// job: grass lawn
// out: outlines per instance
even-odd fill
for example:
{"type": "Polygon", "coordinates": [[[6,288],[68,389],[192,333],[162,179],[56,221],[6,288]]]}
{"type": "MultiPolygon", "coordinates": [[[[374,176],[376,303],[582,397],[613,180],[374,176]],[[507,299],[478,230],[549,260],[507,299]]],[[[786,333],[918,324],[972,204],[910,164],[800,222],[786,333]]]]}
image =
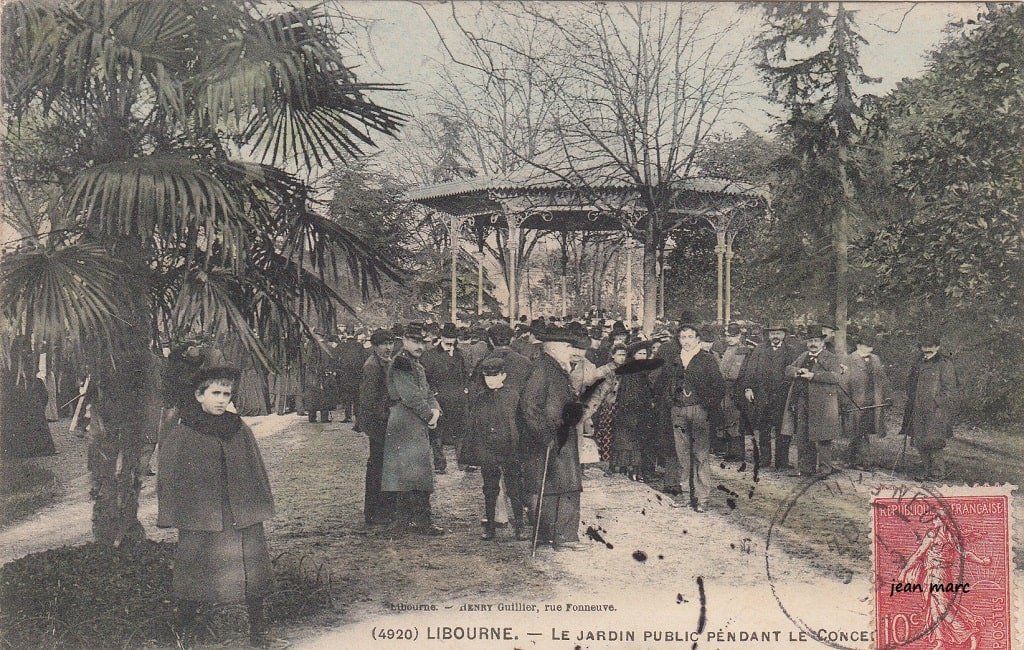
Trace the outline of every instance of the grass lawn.
{"type": "Polygon", "coordinates": [[[53,503],[62,492],[61,488],[53,472],[31,460],[11,460],[0,463],[0,527],[5,526],[24,518],[53,503]]]}

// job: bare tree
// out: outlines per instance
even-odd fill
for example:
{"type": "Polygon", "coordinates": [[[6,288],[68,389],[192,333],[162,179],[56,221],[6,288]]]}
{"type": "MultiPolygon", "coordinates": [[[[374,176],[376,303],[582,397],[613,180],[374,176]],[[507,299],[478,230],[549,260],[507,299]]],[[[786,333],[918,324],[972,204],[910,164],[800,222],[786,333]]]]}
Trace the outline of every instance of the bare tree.
{"type": "MultiPolygon", "coordinates": [[[[479,104],[480,96],[463,93],[465,114],[477,117],[508,164],[515,162],[565,181],[582,191],[591,203],[616,216],[627,234],[643,244],[643,318],[646,331],[653,327],[657,306],[657,257],[670,231],[686,217],[680,213],[677,181],[696,174],[695,155],[725,113],[735,107],[747,92],[739,86],[740,59],[749,49],[742,44],[722,45],[726,35],[738,25],[713,5],[678,3],[613,5],[604,3],[551,5],[524,3],[487,6],[460,18],[454,5],[451,12],[465,39],[467,56],[453,59],[477,78],[477,89],[498,111],[493,114],[479,104]],[[529,117],[530,134],[500,126],[511,110],[529,117]],[[627,199],[601,191],[609,185],[630,188],[627,199]]],[[[458,75],[459,88],[465,88],[465,75],[458,75]]]]}

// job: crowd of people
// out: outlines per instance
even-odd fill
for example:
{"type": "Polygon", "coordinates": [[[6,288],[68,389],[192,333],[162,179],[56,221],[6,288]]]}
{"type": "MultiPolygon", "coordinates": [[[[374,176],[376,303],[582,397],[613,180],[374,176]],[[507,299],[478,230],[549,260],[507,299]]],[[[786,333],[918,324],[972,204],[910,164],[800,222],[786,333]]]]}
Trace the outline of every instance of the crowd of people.
{"type": "MultiPolygon", "coordinates": [[[[369,526],[382,526],[389,536],[446,534],[431,515],[436,473],[480,471],[483,485],[482,539],[493,540],[509,524],[511,537],[558,549],[579,549],[580,499],[586,467],[648,483],[673,497],[672,505],[705,513],[710,504],[712,457],[797,477],[823,478],[839,465],[869,470],[871,437],[886,435],[885,410],[893,404],[889,381],[870,329],[848,326],[848,350],[835,350],[835,326],[738,323],[707,325],[685,311],[678,321],[660,322],[652,336],[600,316],[537,319],[512,326],[497,319],[459,328],[452,323],[413,322],[370,331],[343,327],[330,336],[316,330],[301,351],[301,362],[271,375],[249,362],[238,341],[225,337],[190,340],[154,356],[152,379],[163,386],[159,400],[141,406],[160,415],[145,437],[139,474],[153,474],[149,459],[158,441],[158,526],[179,528],[173,586],[183,627],[188,625],[201,602],[247,602],[254,642],[266,640],[261,601],[274,582],[262,525],[275,511],[270,486],[255,438],[240,416],[295,412],[311,421],[330,421],[335,409],[369,440],[363,517],[369,526]],[[839,439],[845,440],[844,458],[837,459],[839,439]]],[[[925,331],[918,340],[921,353],[907,377],[907,398],[901,430],[920,455],[920,480],[943,480],[945,473],[943,450],[952,433],[952,409],[957,393],[956,370],[935,335],[925,331]]],[[[54,366],[26,342],[6,372],[0,418],[4,457],[51,454],[55,451],[46,420],[56,420],[54,366]]],[[[89,379],[79,371],[62,373],[77,377],[80,396],[59,406],[75,408],[80,433],[89,423],[89,379]]]]}

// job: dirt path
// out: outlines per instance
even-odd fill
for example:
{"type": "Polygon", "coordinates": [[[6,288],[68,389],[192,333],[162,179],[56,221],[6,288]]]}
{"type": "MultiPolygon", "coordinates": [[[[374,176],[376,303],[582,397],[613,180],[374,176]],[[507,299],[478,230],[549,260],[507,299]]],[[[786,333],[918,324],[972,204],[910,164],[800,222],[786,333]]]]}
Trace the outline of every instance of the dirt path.
{"type": "MultiPolygon", "coordinates": [[[[0,564],[33,553],[61,546],[85,543],[91,539],[92,502],[89,495],[90,483],[86,469],[85,441],[73,437],[62,426],[54,437],[60,455],[37,460],[44,464],[58,464],[60,476],[70,476],[63,485],[63,494],[58,502],[41,510],[30,518],[0,529],[0,564]]],[[[151,539],[169,539],[174,537],[174,532],[156,528],[156,508],[155,477],[145,478],[140,498],[139,517],[151,539]]],[[[248,419],[257,438],[261,440],[284,431],[297,418],[286,416],[269,416],[248,419]]]]}
{"type": "MultiPolygon", "coordinates": [[[[816,485],[800,498],[791,515],[820,521],[825,530],[819,545],[792,544],[778,528],[768,544],[770,518],[800,484],[780,474],[762,473],[753,493],[751,471],[740,466],[713,467],[715,491],[708,514],[670,507],[667,498],[646,485],[588,470],[585,475],[581,528],[595,531],[579,551],[542,550],[531,560],[527,543],[513,541],[505,530],[496,543],[479,540],[482,497],[480,474],[456,471],[437,477],[433,502],[436,521],[450,531],[445,537],[392,539],[362,522],[362,499],[367,439],[344,424],[311,424],[293,415],[252,419],[277,501],[277,516],[266,526],[272,551],[302,557],[306,567],[331,575],[334,607],[301,624],[274,630],[297,648],[602,648],[689,647],[697,640],[700,648],[823,647],[806,634],[822,630],[844,648],[869,648],[872,614],[866,507],[873,482],[893,477],[877,476],[865,481],[844,473],[828,484],[816,485]],[[468,634],[481,626],[507,628],[507,641],[453,641],[443,635],[468,634]],[[413,643],[378,638],[380,634],[398,634],[406,629],[417,634],[413,643]],[[859,552],[845,554],[833,548],[835,535],[846,530],[843,540],[859,552]],[[833,518],[838,493],[847,511],[833,518]],[[752,633],[769,636],[753,640],[737,640],[752,633]],[[466,606],[479,606],[492,611],[460,611],[466,606]]],[[[90,509],[86,483],[76,481],[59,504],[22,523],[0,531],[0,561],[63,544],[88,540],[90,509]]],[[[152,538],[173,538],[174,532],[155,529],[155,487],[150,480],[143,491],[140,518],[152,538]]]]}

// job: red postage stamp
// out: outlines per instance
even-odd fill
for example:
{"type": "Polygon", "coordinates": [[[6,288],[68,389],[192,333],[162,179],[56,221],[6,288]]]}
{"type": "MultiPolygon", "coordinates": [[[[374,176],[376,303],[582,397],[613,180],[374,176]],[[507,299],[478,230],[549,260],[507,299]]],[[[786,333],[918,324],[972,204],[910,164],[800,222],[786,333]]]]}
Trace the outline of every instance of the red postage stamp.
{"type": "Polygon", "coordinates": [[[880,649],[1007,649],[1013,647],[1011,583],[1010,493],[998,488],[932,488],[919,487],[889,497],[879,496],[872,500],[876,646],[880,649]]]}

